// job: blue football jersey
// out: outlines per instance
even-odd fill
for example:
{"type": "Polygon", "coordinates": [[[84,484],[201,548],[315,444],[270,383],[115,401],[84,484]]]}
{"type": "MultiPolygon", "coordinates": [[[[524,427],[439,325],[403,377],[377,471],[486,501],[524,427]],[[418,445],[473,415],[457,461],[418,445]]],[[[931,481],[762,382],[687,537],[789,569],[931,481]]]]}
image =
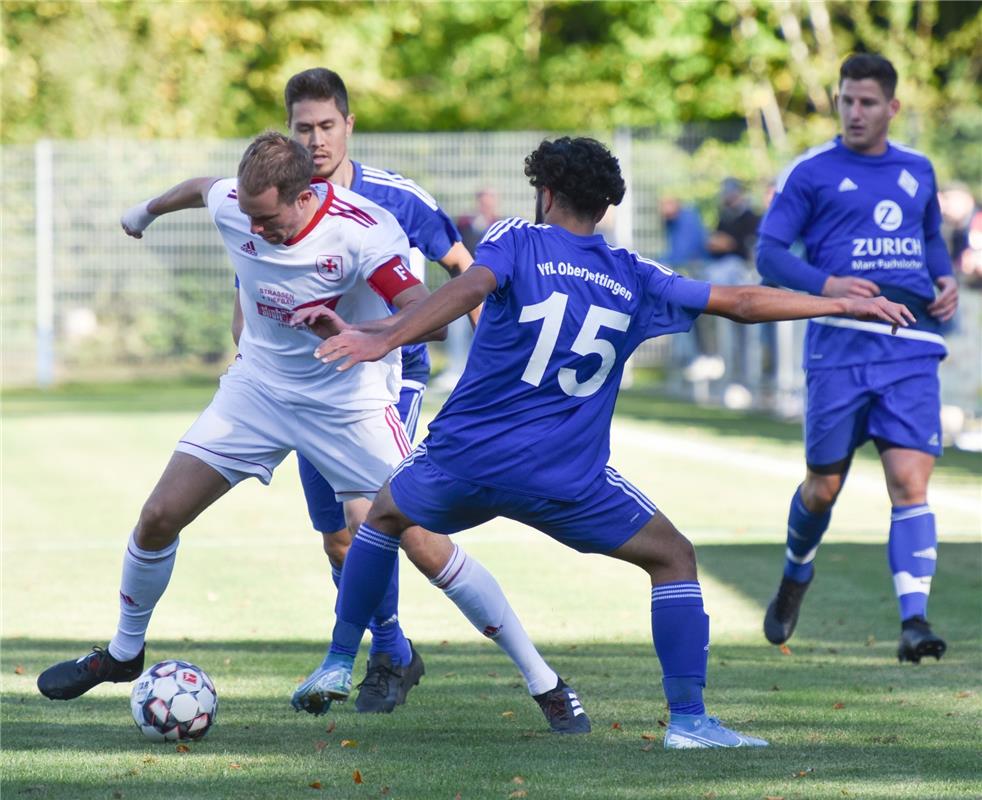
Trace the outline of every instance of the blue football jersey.
{"type": "MultiPolygon", "coordinates": [[[[443,257],[461,237],[452,220],[439,206],[434,198],[413,181],[395,173],[371,167],[352,160],[353,172],[351,190],[377,203],[394,215],[409,239],[411,246],[417,248],[429,259],[435,261],[443,257]]],[[[426,383],[430,371],[430,362],[426,343],[403,346],[403,378],[426,383]]]]}
{"type": "Polygon", "coordinates": [[[561,228],[510,218],[492,225],[477,249],[475,264],[489,268],[497,279],[497,290],[487,297],[462,378],[431,425],[426,450],[439,469],[464,480],[539,497],[572,502],[603,475],[609,456],[610,423],[625,361],[643,339],[688,330],[709,299],[709,284],[680,277],[667,267],[609,245],[601,235],[577,236],[561,228]]]}
{"type": "Polygon", "coordinates": [[[826,316],[809,322],[805,342],[804,367],[810,369],[933,356],[943,357],[947,352],[936,320],[927,313],[926,307],[934,298],[933,280],[926,259],[925,239],[938,233],[941,221],[935,176],[929,160],[918,152],[889,142],[882,156],[861,155],[844,146],[840,137],[810,150],[790,165],[779,181],[776,195],[760,227],[760,236],[769,236],[789,247],[800,238],[806,250],[805,261],[829,275],[859,277],[874,281],[886,297],[907,304],[918,318],[916,325],[891,336],[891,325],[826,316]]]}

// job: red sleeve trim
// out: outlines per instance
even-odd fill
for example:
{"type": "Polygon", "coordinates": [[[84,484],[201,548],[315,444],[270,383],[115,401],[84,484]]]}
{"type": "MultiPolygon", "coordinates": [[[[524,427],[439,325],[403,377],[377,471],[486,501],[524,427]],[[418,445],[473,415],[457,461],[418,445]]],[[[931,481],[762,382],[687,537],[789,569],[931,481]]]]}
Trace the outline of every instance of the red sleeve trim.
{"type": "Polygon", "coordinates": [[[369,286],[387,303],[391,305],[394,298],[407,289],[416,285],[420,285],[420,281],[413,276],[407,262],[401,257],[395,256],[376,268],[368,280],[369,286]]]}

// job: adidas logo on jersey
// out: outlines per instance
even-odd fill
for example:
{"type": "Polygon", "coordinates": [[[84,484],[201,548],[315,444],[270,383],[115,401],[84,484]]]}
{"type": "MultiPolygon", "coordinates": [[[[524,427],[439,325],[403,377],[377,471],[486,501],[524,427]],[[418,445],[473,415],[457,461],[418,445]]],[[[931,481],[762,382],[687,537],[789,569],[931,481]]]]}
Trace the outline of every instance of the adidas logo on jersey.
{"type": "Polygon", "coordinates": [[[240,250],[248,255],[255,257],[257,253],[256,247],[252,241],[249,241],[240,246],[240,250]]]}
{"type": "Polygon", "coordinates": [[[845,176],[838,186],[838,191],[841,192],[853,191],[858,189],[858,186],[849,178],[845,176]]]}
{"type": "Polygon", "coordinates": [[[930,438],[927,443],[931,446],[938,446],[940,442],[939,437],[936,431],[930,438]]]}

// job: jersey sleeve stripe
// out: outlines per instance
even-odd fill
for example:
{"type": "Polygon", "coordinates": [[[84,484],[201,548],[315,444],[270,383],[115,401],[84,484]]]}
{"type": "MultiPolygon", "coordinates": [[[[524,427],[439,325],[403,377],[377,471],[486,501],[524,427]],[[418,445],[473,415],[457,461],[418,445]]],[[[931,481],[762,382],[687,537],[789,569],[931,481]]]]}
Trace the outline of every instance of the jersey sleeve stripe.
{"type": "Polygon", "coordinates": [[[813,147],[808,150],[792,162],[780,175],[776,183],[776,190],[779,194],[783,190],[786,183],[792,172],[801,164],[836,147],[836,140],[831,140],[823,144],[813,147]]]}
{"type": "Polygon", "coordinates": [[[432,210],[437,211],[439,207],[434,198],[413,181],[388,173],[379,174],[364,167],[362,177],[363,182],[394,188],[414,195],[432,210]]]}
{"type": "Polygon", "coordinates": [[[521,228],[529,225],[528,221],[521,218],[516,217],[502,221],[499,225],[494,227],[485,234],[480,243],[487,243],[494,242],[501,238],[507,231],[513,228],[521,228]]]}

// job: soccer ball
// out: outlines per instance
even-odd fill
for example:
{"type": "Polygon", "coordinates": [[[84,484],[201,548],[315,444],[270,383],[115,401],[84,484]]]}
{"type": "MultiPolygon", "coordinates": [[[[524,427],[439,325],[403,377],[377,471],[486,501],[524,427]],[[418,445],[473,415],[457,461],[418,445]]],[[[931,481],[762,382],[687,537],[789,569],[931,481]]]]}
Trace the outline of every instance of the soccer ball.
{"type": "Polygon", "coordinates": [[[155,741],[188,741],[203,738],[215,721],[218,704],[217,694],[213,683],[207,674],[197,666],[180,660],[167,660],[151,666],[136,681],[131,694],[131,710],[135,723],[145,736],[155,741]]]}

